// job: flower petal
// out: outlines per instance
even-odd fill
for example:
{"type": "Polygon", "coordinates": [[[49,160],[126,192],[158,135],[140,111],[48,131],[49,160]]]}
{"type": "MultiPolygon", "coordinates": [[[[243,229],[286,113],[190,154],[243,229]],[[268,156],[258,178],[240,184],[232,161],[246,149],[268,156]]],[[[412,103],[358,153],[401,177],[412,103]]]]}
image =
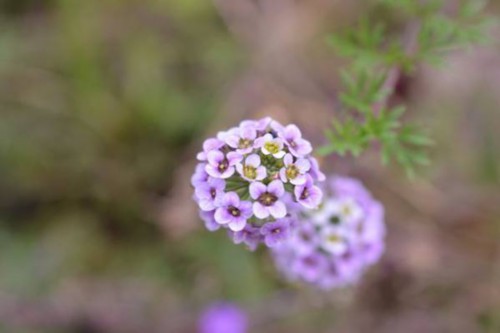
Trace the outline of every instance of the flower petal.
{"type": "Polygon", "coordinates": [[[287,212],[285,204],[281,201],[278,201],[274,203],[274,205],[268,207],[268,209],[271,215],[276,218],[281,218],[285,217],[287,212]]]}
{"type": "Polygon", "coordinates": [[[268,217],[269,217],[269,212],[265,206],[264,206],[259,202],[254,202],[253,205],[253,212],[256,217],[260,219],[264,219],[268,217]]]}
{"type": "Polygon", "coordinates": [[[250,194],[253,199],[258,199],[260,195],[266,192],[267,188],[263,183],[259,182],[255,182],[251,184],[250,185],[249,190],[250,194]]]}
{"type": "Polygon", "coordinates": [[[274,194],[275,196],[280,197],[284,194],[285,190],[282,181],[277,179],[277,180],[272,181],[267,187],[267,191],[270,193],[274,194]]]}

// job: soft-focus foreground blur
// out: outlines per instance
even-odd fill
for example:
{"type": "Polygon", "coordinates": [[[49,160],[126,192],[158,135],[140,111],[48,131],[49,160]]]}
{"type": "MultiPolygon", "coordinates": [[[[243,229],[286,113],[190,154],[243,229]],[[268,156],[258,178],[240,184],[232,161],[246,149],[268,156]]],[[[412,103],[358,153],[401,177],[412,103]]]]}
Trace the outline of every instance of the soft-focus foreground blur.
{"type": "MultiPolygon", "coordinates": [[[[358,159],[329,157],[321,161],[324,172],[359,177],[378,200],[385,204],[388,233],[386,254],[356,288],[321,292],[281,281],[266,251],[251,252],[228,241],[224,232],[209,233],[198,218],[189,179],[196,163],[195,156],[204,138],[246,119],[271,116],[285,123],[295,122],[314,145],[325,143],[321,133],[337,110],[338,72],[343,64],[325,44],[325,36],[351,23],[368,7],[361,1],[297,0],[49,0],[2,0],[0,10],[0,333],[59,333],[196,332],[199,315],[208,304],[221,299],[235,302],[247,313],[250,332],[500,332],[500,50],[497,44],[449,54],[442,69],[421,66],[414,77],[401,79],[394,100],[409,103],[408,117],[426,126],[436,143],[431,149],[433,165],[419,170],[419,178],[410,182],[398,167],[382,167],[375,147],[358,159]]],[[[489,14],[500,11],[496,2],[491,3],[489,14]]]]}

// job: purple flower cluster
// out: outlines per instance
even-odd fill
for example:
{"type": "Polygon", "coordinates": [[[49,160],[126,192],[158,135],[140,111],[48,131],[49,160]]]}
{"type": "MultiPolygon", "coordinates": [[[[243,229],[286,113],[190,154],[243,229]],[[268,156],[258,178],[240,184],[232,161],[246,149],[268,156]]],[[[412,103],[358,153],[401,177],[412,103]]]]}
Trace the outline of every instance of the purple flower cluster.
{"type": "Polygon", "coordinates": [[[351,178],[333,177],[327,181],[327,185],[324,189],[325,199],[319,210],[301,213],[292,230],[292,236],[271,250],[278,268],[289,280],[305,282],[324,289],[329,289],[355,283],[360,277],[366,268],[378,261],[384,250],[385,225],[383,206],[373,198],[360,181],[351,178]]]}
{"type": "Polygon", "coordinates": [[[222,228],[226,228],[235,243],[244,243],[253,250],[262,242],[269,247],[274,247],[289,236],[296,204],[309,210],[317,208],[322,200],[322,191],[316,184],[326,178],[319,168],[316,159],[311,156],[312,148],[310,142],[304,139],[298,127],[294,125],[283,126],[269,117],[255,121],[244,121],[237,127],[218,133],[216,137],[208,139],[203,143],[203,151],[196,156],[199,161],[191,181],[195,191],[194,197],[200,209],[200,215],[208,229],[212,231],[222,228]]]}

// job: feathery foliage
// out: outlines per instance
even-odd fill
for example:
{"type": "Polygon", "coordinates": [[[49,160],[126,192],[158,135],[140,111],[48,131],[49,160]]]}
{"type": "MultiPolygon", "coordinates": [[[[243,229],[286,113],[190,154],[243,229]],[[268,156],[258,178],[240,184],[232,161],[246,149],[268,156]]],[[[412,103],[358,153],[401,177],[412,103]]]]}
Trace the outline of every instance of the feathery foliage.
{"type": "Polygon", "coordinates": [[[340,110],[325,133],[328,143],[319,150],[324,155],[335,153],[342,155],[348,153],[357,156],[374,144],[380,147],[382,163],[386,164],[393,160],[403,167],[409,177],[414,176],[416,167],[429,164],[426,149],[433,142],[419,126],[402,119],[406,107],[402,105],[388,106],[388,100],[393,92],[401,74],[411,75],[419,63],[441,64],[447,52],[454,49],[488,41],[486,32],[494,20],[481,14],[485,5],[484,1],[474,0],[462,1],[454,12],[450,14],[445,13],[443,0],[420,1],[408,0],[378,0],[375,5],[382,6],[387,10],[404,16],[408,24],[402,36],[396,36],[388,29],[387,24],[363,17],[355,27],[329,38],[328,42],[339,55],[350,60],[348,67],[340,73],[343,91],[339,94],[340,110]]]}

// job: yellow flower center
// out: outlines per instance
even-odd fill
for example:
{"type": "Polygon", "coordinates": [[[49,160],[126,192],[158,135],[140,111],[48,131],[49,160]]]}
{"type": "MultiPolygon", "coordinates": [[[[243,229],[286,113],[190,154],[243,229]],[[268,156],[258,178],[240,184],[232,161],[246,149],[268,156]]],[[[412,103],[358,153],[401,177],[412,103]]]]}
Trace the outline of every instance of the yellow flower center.
{"type": "Polygon", "coordinates": [[[275,154],[279,152],[280,151],[280,147],[279,147],[278,143],[270,141],[271,142],[266,142],[264,146],[266,150],[270,152],[271,154],[275,154]]]}
{"type": "Polygon", "coordinates": [[[332,243],[337,243],[341,242],[342,239],[336,234],[332,234],[328,236],[328,241],[332,243]]]}
{"type": "Polygon", "coordinates": [[[297,167],[293,164],[289,166],[286,171],[286,175],[288,179],[294,179],[299,175],[299,171],[297,167]]]}
{"type": "Polygon", "coordinates": [[[341,209],[343,215],[348,216],[352,214],[352,208],[348,205],[343,205],[343,207],[341,209]]]}
{"type": "Polygon", "coordinates": [[[249,178],[250,179],[255,179],[257,176],[256,168],[252,167],[253,166],[246,165],[245,167],[244,165],[244,170],[243,170],[245,177],[249,178]]]}
{"type": "Polygon", "coordinates": [[[241,138],[239,141],[239,143],[238,147],[241,149],[249,148],[251,146],[252,142],[251,140],[241,138]]]}

